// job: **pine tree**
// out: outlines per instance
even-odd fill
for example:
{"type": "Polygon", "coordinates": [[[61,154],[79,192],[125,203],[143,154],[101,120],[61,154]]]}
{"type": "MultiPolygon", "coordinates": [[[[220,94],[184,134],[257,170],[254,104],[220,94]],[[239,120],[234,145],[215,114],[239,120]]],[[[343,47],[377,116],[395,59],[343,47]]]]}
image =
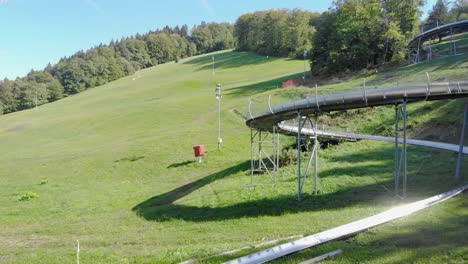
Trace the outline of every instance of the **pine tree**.
{"type": "Polygon", "coordinates": [[[428,26],[434,27],[435,26],[439,26],[448,23],[449,21],[448,3],[447,0],[437,0],[436,4],[433,7],[429,14],[428,18],[426,20],[425,24],[428,26]]]}

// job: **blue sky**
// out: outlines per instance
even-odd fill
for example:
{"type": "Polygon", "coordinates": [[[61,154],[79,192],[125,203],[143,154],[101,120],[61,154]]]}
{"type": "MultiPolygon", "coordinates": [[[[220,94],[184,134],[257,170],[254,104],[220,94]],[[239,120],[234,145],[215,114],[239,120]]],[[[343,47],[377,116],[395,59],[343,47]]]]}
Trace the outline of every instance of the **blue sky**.
{"type": "MultiPolygon", "coordinates": [[[[0,0],[0,79],[6,78],[13,79],[19,76],[24,76],[32,69],[41,70],[49,63],[55,63],[62,57],[71,55],[79,50],[85,50],[100,43],[108,43],[110,40],[145,32],[169,25],[171,26],[187,24],[190,28],[201,21],[212,22],[235,22],[238,16],[245,13],[274,8],[300,8],[313,11],[322,12],[328,9],[333,0],[322,0],[318,1],[306,0],[210,0],[172,0],[168,1],[126,0],[0,0]]],[[[426,9],[431,7],[436,0],[427,0],[428,4],[426,9]]]]}

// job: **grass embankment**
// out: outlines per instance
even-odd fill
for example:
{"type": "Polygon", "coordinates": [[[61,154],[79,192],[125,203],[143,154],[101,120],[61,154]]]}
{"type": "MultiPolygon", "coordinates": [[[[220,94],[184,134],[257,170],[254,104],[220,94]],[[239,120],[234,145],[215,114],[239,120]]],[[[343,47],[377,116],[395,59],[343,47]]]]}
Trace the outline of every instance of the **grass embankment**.
{"type": "MultiPolygon", "coordinates": [[[[216,54],[216,74],[212,75],[211,54],[141,71],[135,79],[131,76],[39,108],[0,117],[1,166],[0,175],[2,190],[0,197],[0,263],[69,263],[75,260],[76,240],[80,240],[82,263],[172,263],[191,258],[200,258],[263,241],[298,234],[311,234],[377,213],[402,201],[394,199],[387,190],[393,187],[393,145],[376,142],[343,143],[320,152],[320,192],[318,196],[311,196],[312,183],[306,183],[306,198],[299,204],[294,198],[296,183],[293,165],[282,169],[276,185],[249,189],[249,129],[243,124],[249,97],[254,101],[254,109],[259,111],[266,106],[267,95],[273,95],[272,102],[280,102],[301,97],[311,89],[277,89],[285,79],[301,77],[303,61],[260,57],[248,53],[222,52],[216,54]],[[217,126],[217,103],[214,92],[214,83],[223,84],[222,119],[222,151],[216,152],[217,126]],[[204,144],[208,151],[205,161],[200,164],[193,163],[193,144],[204,144]],[[29,197],[21,202],[22,194],[29,197]]],[[[465,261],[467,253],[466,226],[468,217],[466,197],[461,196],[416,215],[372,230],[345,241],[334,242],[280,261],[293,263],[337,247],[344,249],[345,253],[333,261],[405,262],[410,261],[465,261]]],[[[464,172],[459,183],[451,182],[457,155],[449,152],[409,147],[409,200],[420,199],[468,182],[468,173],[464,172]]],[[[429,71],[434,81],[442,78],[464,79],[468,65],[467,57],[454,57],[435,62],[409,66],[395,71],[380,73],[367,78],[367,87],[426,81],[424,72],[429,71]]],[[[409,110],[411,131],[415,136],[421,131],[428,131],[426,137],[435,137],[439,131],[429,131],[435,123],[451,131],[460,129],[462,102],[452,101],[410,105],[409,110]]],[[[392,109],[384,107],[337,115],[334,122],[331,116],[322,117],[323,122],[336,125],[352,124],[355,131],[390,133],[392,109]]],[[[320,87],[321,93],[360,88],[361,78],[347,83],[320,87]]],[[[447,140],[456,141],[457,132],[443,134],[447,140]]],[[[215,264],[228,258],[206,260],[215,264]]]]}

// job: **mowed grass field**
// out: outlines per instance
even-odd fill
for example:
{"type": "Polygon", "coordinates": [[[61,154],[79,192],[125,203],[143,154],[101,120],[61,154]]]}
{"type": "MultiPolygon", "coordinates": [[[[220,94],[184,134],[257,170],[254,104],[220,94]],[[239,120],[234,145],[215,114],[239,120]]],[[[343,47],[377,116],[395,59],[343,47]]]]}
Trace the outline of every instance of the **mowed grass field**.
{"type": "MultiPolygon", "coordinates": [[[[227,51],[187,59],[143,70],[136,74],[41,107],[0,117],[0,205],[0,263],[76,263],[76,240],[80,241],[80,263],[175,263],[192,258],[202,259],[221,252],[293,235],[308,235],[380,212],[394,205],[406,202],[394,197],[388,190],[393,187],[393,145],[379,142],[347,142],[320,150],[319,195],[312,196],[312,182],[306,182],[306,198],[300,203],[295,200],[296,184],[294,165],[281,168],[276,185],[250,189],[250,130],[243,124],[250,98],[253,102],[253,112],[265,110],[270,94],[273,104],[299,98],[314,91],[309,88],[280,89],[282,80],[302,77],[303,61],[262,57],[247,53],[227,51]],[[223,86],[222,113],[222,150],[217,152],[217,103],[214,90],[216,82],[223,86]],[[192,146],[196,144],[204,144],[208,151],[203,163],[194,163],[192,146]],[[38,196],[21,202],[18,198],[30,191],[38,196]],[[213,75],[211,60],[213,55],[216,62],[213,75]]],[[[342,247],[344,254],[330,261],[341,263],[357,262],[382,263],[421,262],[444,262],[463,263],[468,257],[468,203],[464,194],[445,203],[404,219],[371,230],[348,240],[335,242],[291,256],[278,262],[294,263],[342,247]]],[[[428,197],[468,182],[468,159],[464,164],[461,180],[456,183],[452,181],[456,159],[456,153],[409,147],[409,201],[428,197]]],[[[430,102],[409,106],[411,136],[457,142],[462,119],[463,100],[443,102],[430,102]]],[[[420,82],[425,82],[425,71],[430,72],[433,80],[466,78],[468,58],[458,56],[435,62],[415,65],[367,76],[368,87],[420,82]]],[[[391,133],[393,111],[390,106],[320,117],[327,125],[341,129],[347,126],[354,130],[385,135],[391,133]]],[[[362,77],[349,82],[319,87],[320,94],[360,88],[362,77]]],[[[205,259],[201,262],[220,263],[230,257],[205,259]]],[[[283,147],[292,144],[293,138],[281,137],[283,147]]],[[[253,251],[245,251],[234,256],[241,256],[253,251]]]]}

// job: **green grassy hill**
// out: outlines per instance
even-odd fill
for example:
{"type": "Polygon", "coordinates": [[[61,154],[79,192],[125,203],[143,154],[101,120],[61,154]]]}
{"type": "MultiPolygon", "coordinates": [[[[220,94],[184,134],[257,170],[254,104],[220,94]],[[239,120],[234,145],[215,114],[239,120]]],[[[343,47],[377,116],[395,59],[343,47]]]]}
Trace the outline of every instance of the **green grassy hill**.
{"type": "MultiPolygon", "coordinates": [[[[269,94],[274,104],[298,98],[312,92],[310,88],[280,89],[281,81],[302,76],[303,61],[262,57],[251,54],[227,51],[192,58],[147,69],[136,74],[41,107],[0,117],[0,187],[0,263],[71,263],[76,261],[76,240],[80,241],[82,263],[173,263],[192,258],[203,258],[214,254],[267,240],[299,234],[307,235],[374,214],[403,201],[393,198],[387,190],[393,187],[393,145],[376,142],[343,143],[320,151],[319,196],[311,196],[312,182],[306,183],[306,199],[299,204],[294,198],[296,187],[295,166],[282,167],[277,185],[247,189],[250,179],[250,131],[244,124],[249,98],[253,101],[253,112],[265,110],[269,94]],[[214,91],[216,82],[223,84],[222,115],[222,150],[217,152],[217,104],[214,91]],[[205,144],[208,154],[201,164],[192,163],[194,144],[205,144]],[[211,58],[216,57],[216,74],[212,74],[211,58]],[[33,197],[20,202],[19,197],[28,193],[33,197]]],[[[294,263],[338,246],[346,252],[334,261],[342,263],[352,262],[387,263],[441,261],[464,262],[468,253],[467,239],[468,205],[464,195],[408,218],[377,228],[348,240],[334,242],[279,261],[294,263]]],[[[460,183],[451,182],[455,167],[456,153],[409,147],[409,201],[429,196],[468,182],[468,159],[464,164],[465,169],[460,183]]],[[[462,119],[462,101],[424,103],[409,106],[410,127],[413,137],[436,138],[442,133],[442,140],[456,142],[462,119]]],[[[433,80],[466,78],[468,58],[458,56],[372,75],[366,78],[367,87],[419,82],[425,82],[425,71],[430,72],[433,80]]],[[[347,126],[356,131],[380,134],[391,134],[393,110],[389,106],[323,116],[322,122],[340,129],[347,126]]],[[[359,89],[362,77],[345,83],[319,87],[320,93],[359,89]]],[[[216,263],[230,258],[214,258],[205,261],[216,263]]],[[[291,140],[283,136],[282,141],[286,146],[291,140]]]]}

